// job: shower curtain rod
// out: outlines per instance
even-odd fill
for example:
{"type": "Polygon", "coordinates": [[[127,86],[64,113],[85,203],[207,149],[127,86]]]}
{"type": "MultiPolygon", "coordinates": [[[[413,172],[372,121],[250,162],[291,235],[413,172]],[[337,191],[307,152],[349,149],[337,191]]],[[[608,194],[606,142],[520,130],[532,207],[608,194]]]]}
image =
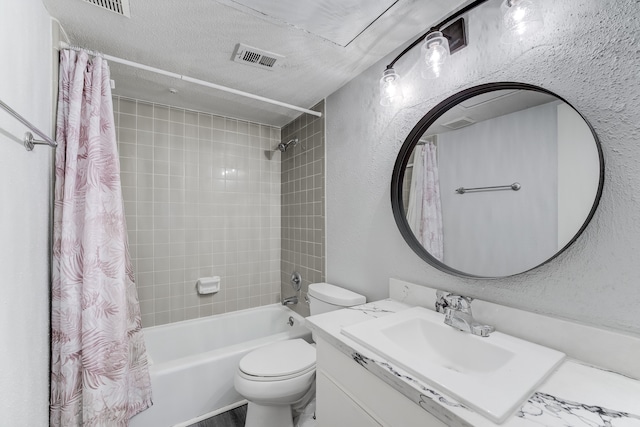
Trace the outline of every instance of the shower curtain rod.
{"type": "MultiPolygon", "coordinates": [[[[213,83],[160,69],[131,61],[101,53],[97,54],[110,61],[140,69],[163,75],[195,84],[215,89],[279,106],[320,117],[322,117],[322,113],[312,110],[253,94],[213,83]]],[[[67,43],[60,41],[60,49],[86,50],[77,46],[73,46],[67,43]]],[[[90,49],[86,51],[93,53],[90,49]]]]}

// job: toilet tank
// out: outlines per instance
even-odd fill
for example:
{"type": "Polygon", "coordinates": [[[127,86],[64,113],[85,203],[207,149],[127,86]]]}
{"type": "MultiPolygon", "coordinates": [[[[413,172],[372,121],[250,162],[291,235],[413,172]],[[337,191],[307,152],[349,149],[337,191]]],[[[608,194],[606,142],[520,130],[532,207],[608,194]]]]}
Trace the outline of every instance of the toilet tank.
{"type": "Polygon", "coordinates": [[[366,297],[356,293],[340,287],[326,283],[315,283],[309,285],[308,294],[310,302],[310,314],[314,315],[362,304],[366,303],[366,297]]]}

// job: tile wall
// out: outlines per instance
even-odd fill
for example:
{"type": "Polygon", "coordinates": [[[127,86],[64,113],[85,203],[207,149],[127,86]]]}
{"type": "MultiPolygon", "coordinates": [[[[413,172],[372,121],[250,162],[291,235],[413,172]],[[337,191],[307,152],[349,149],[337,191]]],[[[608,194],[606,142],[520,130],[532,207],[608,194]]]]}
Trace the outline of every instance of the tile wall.
{"type": "Polygon", "coordinates": [[[282,128],[282,141],[286,142],[296,137],[300,140],[297,146],[291,146],[281,155],[282,163],[282,229],[281,292],[283,297],[298,295],[300,303],[290,307],[305,316],[309,314],[309,307],[304,301],[309,283],[325,282],[325,134],[324,117],[325,105],[323,100],[311,109],[324,113],[321,119],[306,113],[282,128]],[[297,294],[291,286],[290,279],[293,271],[298,271],[302,277],[302,291],[297,294]]]}
{"type": "Polygon", "coordinates": [[[281,202],[281,173],[279,157],[267,158],[264,152],[280,142],[280,130],[274,127],[141,101],[114,97],[114,107],[121,164],[121,174],[130,246],[141,307],[143,326],[157,325],[273,303],[280,300],[281,202]],[[198,277],[221,276],[221,290],[217,294],[202,296],[196,293],[195,284],[198,277]]]}

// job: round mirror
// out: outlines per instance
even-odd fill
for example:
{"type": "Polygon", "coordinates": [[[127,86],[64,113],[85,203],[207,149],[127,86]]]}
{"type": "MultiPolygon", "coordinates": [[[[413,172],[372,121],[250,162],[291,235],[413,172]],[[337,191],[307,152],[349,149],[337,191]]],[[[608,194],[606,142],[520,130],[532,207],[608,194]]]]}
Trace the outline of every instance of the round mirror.
{"type": "Polygon", "coordinates": [[[601,195],[604,176],[604,163],[600,144],[593,129],[580,113],[560,97],[542,88],[520,83],[492,83],[467,89],[443,101],[425,115],[412,130],[401,148],[393,173],[391,195],[395,220],[405,240],[418,255],[433,266],[450,273],[468,277],[496,278],[520,274],[550,261],[570,245],[585,228],[595,211],[601,195]]]}

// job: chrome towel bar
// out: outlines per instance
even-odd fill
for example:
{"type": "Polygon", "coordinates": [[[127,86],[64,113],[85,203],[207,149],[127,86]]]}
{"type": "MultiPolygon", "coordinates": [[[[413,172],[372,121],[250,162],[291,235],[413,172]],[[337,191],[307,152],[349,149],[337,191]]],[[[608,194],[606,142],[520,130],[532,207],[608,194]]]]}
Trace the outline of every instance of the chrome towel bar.
{"type": "Polygon", "coordinates": [[[25,150],[30,151],[34,149],[34,145],[47,145],[51,147],[57,147],[57,143],[41,131],[18,113],[1,100],[0,101],[0,106],[8,113],[43,139],[43,141],[39,140],[35,140],[30,132],[26,132],[23,139],[25,150]]]}
{"type": "Polygon", "coordinates": [[[494,186],[483,187],[467,188],[461,187],[454,190],[459,194],[464,194],[468,192],[494,191],[503,190],[510,190],[517,191],[521,189],[521,184],[515,181],[512,185],[494,186]]]}

